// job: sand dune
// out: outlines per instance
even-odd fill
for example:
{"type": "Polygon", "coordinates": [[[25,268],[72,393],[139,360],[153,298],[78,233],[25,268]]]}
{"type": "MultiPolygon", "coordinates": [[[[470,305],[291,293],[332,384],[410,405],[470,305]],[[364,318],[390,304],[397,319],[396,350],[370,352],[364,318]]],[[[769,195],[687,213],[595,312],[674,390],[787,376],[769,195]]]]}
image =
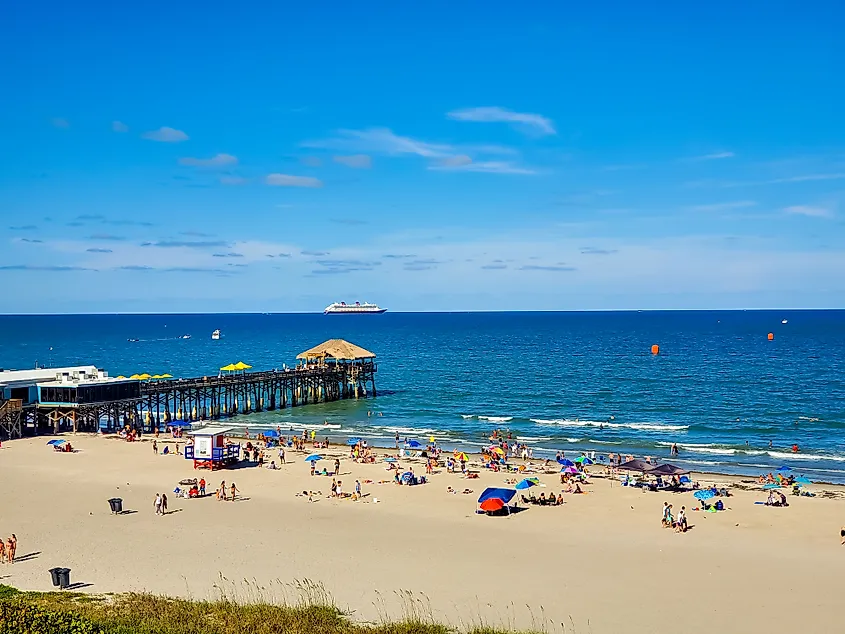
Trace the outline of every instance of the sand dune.
{"type": "MultiPolygon", "coordinates": [[[[542,619],[584,632],[664,632],[837,631],[840,627],[839,593],[844,547],[839,545],[839,528],[845,521],[845,500],[789,497],[792,506],[780,510],[752,504],[766,495],[741,490],[728,501],[729,510],[719,514],[689,513],[692,530],[682,535],[659,527],[663,500],[693,508],[693,496],[643,493],[595,477],[587,495],[567,496],[564,508],[531,508],[506,519],[475,515],[477,494],[487,485],[503,485],[504,474],[483,473],[478,480],[466,481],[454,474],[438,473],[423,487],[364,484],[365,502],[327,499],[331,478],[310,478],[303,454],[288,453],[291,462],[278,471],[254,468],[196,473],[182,457],[153,455],[150,444],[80,435],[72,440],[78,454],[54,454],[41,438],[7,442],[0,451],[0,475],[4,484],[0,517],[0,534],[17,533],[22,562],[0,568],[0,582],[26,589],[50,590],[49,568],[60,565],[72,568],[72,579],[93,592],[141,590],[201,598],[214,596],[219,585],[248,594],[243,583],[219,581],[250,579],[266,587],[267,596],[281,596],[284,585],[300,578],[321,582],[341,606],[354,610],[356,618],[377,619],[381,610],[401,617],[401,590],[411,591],[441,619],[459,625],[478,621],[526,627],[542,619]],[[178,480],[204,473],[211,489],[222,480],[235,481],[245,499],[232,503],[213,499],[183,500],[170,495],[178,480]],[[152,504],[156,491],[169,493],[171,514],[155,517],[152,504]],[[111,516],[106,499],[121,496],[130,514],[111,516]],[[324,495],[312,504],[295,492],[320,489],[324,495]],[[474,495],[448,494],[448,486],[474,489],[474,495]]],[[[344,491],[351,491],[355,481],[390,479],[383,465],[358,465],[346,459],[346,449],[338,446],[344,491]]],[[[540,477],[549,490],[559,490],[554,475],[540,477]]]]}

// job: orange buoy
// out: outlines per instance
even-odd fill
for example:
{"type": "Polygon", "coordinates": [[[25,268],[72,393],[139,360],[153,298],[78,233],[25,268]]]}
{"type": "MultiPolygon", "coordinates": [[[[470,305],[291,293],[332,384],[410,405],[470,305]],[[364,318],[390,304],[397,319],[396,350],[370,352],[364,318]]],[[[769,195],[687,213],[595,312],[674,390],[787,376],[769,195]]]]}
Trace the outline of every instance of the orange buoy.
{"type": "Polygon", "coordinates": [[[769,334],[768,332],[768,340],[771,341],[774,339],[774,335],[771,331],[769,334]]]}
{"type": "Polygon", "coordinates": [[[658,355],[659,353],[659,345],[655,344],[651,346],[651,353],[654,355],[658,355]]]}

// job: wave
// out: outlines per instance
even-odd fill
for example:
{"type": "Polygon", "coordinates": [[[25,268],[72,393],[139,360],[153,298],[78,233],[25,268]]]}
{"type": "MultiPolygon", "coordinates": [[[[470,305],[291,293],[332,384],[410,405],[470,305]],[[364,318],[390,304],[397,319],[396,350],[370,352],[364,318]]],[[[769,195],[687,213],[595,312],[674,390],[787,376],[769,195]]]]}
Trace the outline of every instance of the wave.
{"type": "Polygon", "coordinates": [[[622,441],[610,441],[600,440],[588,438],[586,442],[597,444],[619,445],[623,444],[622,441]]]}
{"type": "Polygon", "coordinates": [[[768,451],[767,453],[772,457],[784,460],[822,461],[827,460],[845,462],[845,455],[822,455],[816,454],[790,453],[774,451],[768,451]]]}
{"type": "Polygon", "coordinates": [[[536,419],[532,418],[530,421],[540,425],[553,425],[583,427],[594,427],[615,429],[624,428],[632,429],[642,431],[683,431],[689,429],[689,425],[676,425],[657,423],[615,423],[604,421],[598,421],[574,419],[536,419]]]}
{"type": "Polygon", "coordinates": [[[377,428],[385,430],[402,434],[432,434],[437,433],[437,430],[432,429],[428,428],[415,428],[396,426],[377,426],[377,428]]]}
{"type": "Polygon", "coordinates": [[[471,419],[475,418],[475,415],[469,414],[461,414],[461,417],[466,420],[467,419],[471,419]]]}
{"type": "Polygon", "coordinates": [[[478,420],[485,420],[491,422],[508,422],[513,420],[513,416],[478,416],[478,420]]]}
{"type": "Polygon", "coordinates": [[[552,440],[552,438],[543,436],[539,437],[527,436],[516,436],[516,440],[528,442],[541,441],[545,441],[552,440]]]}

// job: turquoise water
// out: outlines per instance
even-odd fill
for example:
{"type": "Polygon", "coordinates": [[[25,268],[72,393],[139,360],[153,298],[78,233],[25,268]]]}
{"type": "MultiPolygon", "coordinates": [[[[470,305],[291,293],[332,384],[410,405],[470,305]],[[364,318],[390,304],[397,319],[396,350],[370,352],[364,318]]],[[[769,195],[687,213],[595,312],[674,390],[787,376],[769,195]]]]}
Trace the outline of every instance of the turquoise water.
{"type": "Polygon", "coordinates": [[[114,375],[144,372],[191,376],[214,374],[220,366],[242,359],[259,370],[294,364],[296,354],[330,337],[346,338],[378,354],[377,399],[324,404],[252,415],[235,422],[257,429],[261,426],[314,427],[328,421],[333,436],[359,435],[392,446],[394,434],[422,440],[433,434],[442,443],[475,449],[496,426],[533,445],[536,456],[588,450],[668,457],[670,443],[677,442],[682,450],[676,462],[698,469],[735,473],[759,473],[787,464],[815,479],[845,482],[845,311],[704,311],[682,312],[384,314],[380,316],[267,315],[0,316],[0,367],[20,369],[40,365],[95,364],[114,375]],[[210,334],[216,328],[223,330],[223,339],[212,342],[210,334]],[[650,354],[652,344],[660,345],[660,355],[650,354]]]}

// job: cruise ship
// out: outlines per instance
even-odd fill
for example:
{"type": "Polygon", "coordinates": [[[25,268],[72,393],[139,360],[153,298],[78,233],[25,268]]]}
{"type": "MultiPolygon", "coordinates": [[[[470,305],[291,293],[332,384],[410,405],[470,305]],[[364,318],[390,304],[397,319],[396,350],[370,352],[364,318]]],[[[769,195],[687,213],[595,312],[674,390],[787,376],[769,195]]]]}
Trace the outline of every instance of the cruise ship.
{"type": "Polygon", "coordinates": [[[324,311],[324,315],[335,314],[383,314],[388,309],[380,308],[377,304],[356,302],[353,304],[348,304],[344,302],[335,302],[326,307],[324,311]]]}

